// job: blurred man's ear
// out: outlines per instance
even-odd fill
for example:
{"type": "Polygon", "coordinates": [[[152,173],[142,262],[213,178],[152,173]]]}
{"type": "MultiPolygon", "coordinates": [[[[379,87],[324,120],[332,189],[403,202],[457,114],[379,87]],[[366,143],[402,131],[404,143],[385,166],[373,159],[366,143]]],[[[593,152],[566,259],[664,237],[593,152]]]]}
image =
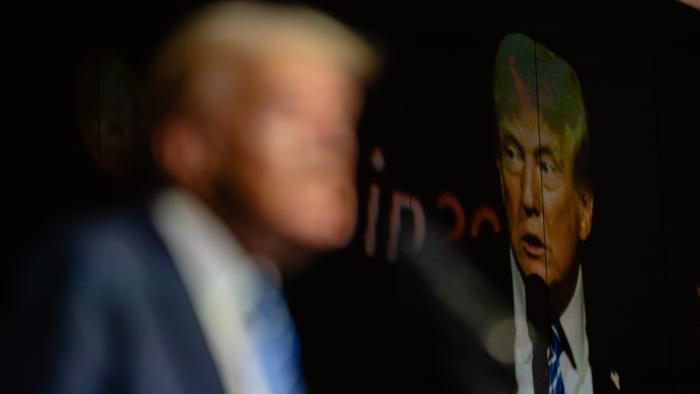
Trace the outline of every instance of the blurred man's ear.
{"type": "Polygon", "coordinates": [[[592,218],[593,206],[594,200],[592,191],[586,190],[579,193],[580,196],[579,201],[579,239],[584,242],[589,236],[591,231],[592,223],[592,218]]]}
{"type": "Polygon", "coordinates": [[[167,176],[176,183],[187,188],[198,188],[201,182],[205,180],[209,166],[206,145],[202,133],[184,119],[175,118],[165,122],[154,136],[153,151],[156,162],[167,176]]]}

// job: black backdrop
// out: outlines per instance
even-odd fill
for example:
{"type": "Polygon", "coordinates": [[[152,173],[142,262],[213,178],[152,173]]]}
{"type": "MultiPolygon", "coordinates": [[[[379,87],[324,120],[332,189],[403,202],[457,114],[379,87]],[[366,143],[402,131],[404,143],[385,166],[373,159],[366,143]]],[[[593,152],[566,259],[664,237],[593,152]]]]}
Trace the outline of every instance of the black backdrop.
{"type": "MultiPolygon", "coordinates": [[[[472,237],[468,225],[479,207],[491,208],[502,222],[493,150],[492,69],[498,42],[508,32],[525,32],[572,64],[582,83],[591,129],[596,197],[592,238],[588,251],[586,281],[593,281],[598,291],[586,295],[591,305],[588,320],[607,323],[601,340],[606,357],[627,368],[632,392],[695,392],[698,348],[698,238],[700,95],[700,12],[678,3],[665,1],[594,5],[512,1],[462,5],[446,3],[361,2],[337,3],[315,1],[308,3],[329,12],[362,32],[381,49],[385,67],[370,89],[359,131],[361,146],[359,179],[360,215],[356,237],[348,249],[323,259],[289,283],[290,304],[299,326],[310,385],[317,392],[464,392],[469,386],[478,347],[461,320],[435,294],[435,286],[413,261],[420,257],[439,267],[441,260],[428,252],[431,239],[444,237],[456,224],[454,216],[437,202],[443,192],[455,197],[465,213],[467,227],[457,239],[441,244],[468,260],[484,265],[504,243],[503,233],[485,225],[472,237]],[[397,262],[387,261],[392,192],[402,192],[422,206],[427,218],[428,240],[419,253],[403,250],[411,245],[412,217],[403,213],[397,262]],[[368,199],[372,185],[380,189],[374,255],[365,252],[368,199]],[[381,150],[384,166],[380,171],[372,165],[372,153],[381,150]]],[[[72,4],[16,5],[5,12],[5,43],[5,97],[11,105],[4,126],[6,193],[5,299],[11,299],[14,260],[52,224],[84,212],[134,198],[134,182],[104,177],[81,145],[76,94],[80,73],[100,49],[118,57],[138,81],[156,44],[198,1],[140,2],[98,1],[72,4]]]]}

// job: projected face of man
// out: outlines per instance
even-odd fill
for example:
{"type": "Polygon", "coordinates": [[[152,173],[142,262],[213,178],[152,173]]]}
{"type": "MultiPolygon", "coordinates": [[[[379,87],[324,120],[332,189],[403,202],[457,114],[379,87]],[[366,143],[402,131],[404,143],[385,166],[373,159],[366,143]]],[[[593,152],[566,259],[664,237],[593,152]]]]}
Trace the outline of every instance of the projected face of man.
{"type": "Polygon", "coordinates": [[[517,72],[515,84],[520,100],[520,109],[515,115],[501,120],[499,126],[499,168],[513,254],[523,276],[538,275],[549,285],[553,307],[560,312],[567,306],[575,287],[578,273],[576,255],[577,244],[589,236],[592,198],[581,195],[575,185],[573,169],[574,157],[570,130],[555,132],[551,130],[546,120],[540,117],[538,125],[538,112],[517,72]]]}

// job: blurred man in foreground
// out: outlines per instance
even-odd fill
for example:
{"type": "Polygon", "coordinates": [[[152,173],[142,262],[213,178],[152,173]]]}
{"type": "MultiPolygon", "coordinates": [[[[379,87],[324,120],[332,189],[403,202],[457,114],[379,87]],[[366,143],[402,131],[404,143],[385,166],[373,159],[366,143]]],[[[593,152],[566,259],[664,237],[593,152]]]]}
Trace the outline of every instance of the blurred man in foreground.
{"type": "Polygon", "coordinates": [[[150,393],[304,393],[296,336],[279,283],[280,275],[298,268],[312,254],[344,246],[353,233],[356,214],[355,166],[356,156],[355,124],[360,110],[362,89],[374,68],[374,54],[364,41],[330,18],[306,8],[248,3],[224,3],[211,6],[195,17],[169,40],[154,63],[151,140],[154,159],[163,174],[164,183],[146,208],[93,220],[69,231],[39,258],[41,264],[30,278],[33,293],[19,309],[29,342],[20,351],[29,368],[18,376],[18,388],[63,393],[127,392],[150,393]]]}

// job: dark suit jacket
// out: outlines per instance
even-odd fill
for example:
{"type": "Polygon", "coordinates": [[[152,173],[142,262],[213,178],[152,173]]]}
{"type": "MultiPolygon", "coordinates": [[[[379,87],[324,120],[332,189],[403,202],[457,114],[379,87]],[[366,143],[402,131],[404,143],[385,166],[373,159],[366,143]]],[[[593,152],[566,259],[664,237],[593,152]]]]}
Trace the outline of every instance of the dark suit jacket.
{"type": "Polygon", "coordinates": [[[52,239],[23,264],[23,273],[13,309],[16,323],[12,346],[10,392],[91,393],[115,392],[124,393],[223,393],[222,385],[182,281],[163,243],[156,233],[145,210],[132,211],[88,221],[52,239]]]}

